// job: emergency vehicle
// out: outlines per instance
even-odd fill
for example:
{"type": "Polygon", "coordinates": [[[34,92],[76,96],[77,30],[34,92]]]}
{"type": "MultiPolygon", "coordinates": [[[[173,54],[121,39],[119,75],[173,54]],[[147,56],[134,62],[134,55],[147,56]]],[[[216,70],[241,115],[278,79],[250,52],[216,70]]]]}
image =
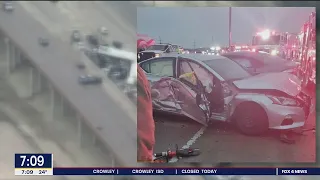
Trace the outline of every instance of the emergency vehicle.
{"type": "Polygon", "coordinates": [[[247,45],[234,45],[234,52],[245,51],[250,51],[251,49],[251,47],[247,45]]]}
{"type": "Polygon", "coordinates": [[[314,11],[313,13],[311,13],[308,20],[303,26],[299,35],[300,45],[300,63],[298,71],[298,75],[301,79],[302,81],[302,85],[305,86],[309,85],[311,83],[315,84],[316,82],[316,19],[316,15],[314,11]]]}
{"type": "Polygon", "coordinates": [[[259,52],[265,52],[270,54],[279,56],[285,59],[291,60],[298,57],[299,48],[298,43],[298,38],[296,34],[285,32],[280,32],[272,31],[268,29],[265,30],[260,32],[253,36],[251,49],[254,51],[259,52]]]}

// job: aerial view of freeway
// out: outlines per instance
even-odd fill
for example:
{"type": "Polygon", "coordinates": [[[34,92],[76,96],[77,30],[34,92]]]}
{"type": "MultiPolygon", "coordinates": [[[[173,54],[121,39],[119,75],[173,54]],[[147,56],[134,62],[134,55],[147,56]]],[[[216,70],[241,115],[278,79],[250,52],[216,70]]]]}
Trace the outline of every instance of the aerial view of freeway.
{"type": "MultiPolygon", "coordinates": [[[[135,150],[135,139],[131,142],[127,137],[135,137],[135,106],[128,100],[136,97],[133,81],[127,79],[132,64],[132,60],[114,55],[110,57],[110,52],[128,53],[135,52],[136,47],[135,17],[134,13],[137,5],[141,6],[145,4],[154,6],[158,4],[162,6],[164,2],[136,2],[132,3],[100,2],[28,2],[24,1],[9,3],[2,7],[8,9],[0,12],[0,22],[1,40],[8,38],[31,63],[34,68],[38,69],[51,84],[72,106],[84,119],[91,121],[87,125],[96,130],[97,136],[103,137],[111,151],[117,156],[116,161],[123,164],[130,164],[135,157],[130,156],[135,150]],[[119,86],[129,98],[119,93],[119,86]],[[107,46],[109,50],[103,51],[107,46]],[[113,122],[115,118],[119,122],[113,122]]],[[[48,136],[50,130],[45,135],[33,134],[36,143],[42,144],[42,148],[36,148],[31,142],[18,140],[28,135],[30,140],[30,132],[34,130],[27,127],[26,114],[34,114],[31,118],[41,121],[43,115],[35,116],[39,111],[31,110],[29,106],[37,99],[39,95],[25,99],[14,93],[25,89],[9,89],[18,86],[12,82],[17,80],[17,74],[26,69],[17,69],[5,78],[1,78],[1,110],[5,114],[1,114],[1,123],[3,136],[10,136],[15,143],[7,148],[18,149],[24,152],[54,152],[59,156],[57,166],[79,166],[86,165],[107,166],[105,162],[96,163],[99,157],[80,160],[85,163],[81,164],[79,159],[76,165],[71,158],[63,155],[63,151],[53,144],[48,145],[48,139],[39,139],[39,136],[48,136]],[[13,129],[18,127],[18,131],[13,129]]],[[[156,150],[163,151],[173,142],[184,145],[190,134],[183,135],[184,132],[190,132],[197,131],[199,124],[193,125],[182,123],[161,123],[169,118],[166,117],[157,119],[157,141],[156,150]],[[183,134],[179,136],[173,135],[170,131],[183,134]]],[[[53,125],[58,127],[60,136],[56,135],[58,139],[69,139],[68,128],[56,121],[53,125]]],[[[95,154],[91,152],[87,153],[78,152],[73,148],[76,157],[83,157],[95,154]]],[[[203,149],[202,145],[207,143],[210,138],[205,135],[199,142],[199,146],[203,149]]],[[[0,72],[5,74],[7,64],[0,62],[0,72]]],[[[5,53],[1,52],[0,60],[5,59],[5,53]]],[[[224,179],[229,177],[210,177],[216,179],[224,179]]],[[[0,50],[6,50],[4,44],[0,50]]],[[[210,152],[199,158],[205,158],[210,152]]],[[[176,1],[175,5],[183,4],[176,1]]],[[[8,153],[13,151],[8,150],[3,152],[8,153]]],[[[166,5],[173,5],[169,1],[166,5]]],[[[68,148],[72,148],[69,141],[68,148]]],[[[1,176],[4,169],[1,167],[1,176]]],[[[251,179],[256,177],[245,178],[251,179]]]]}
{"type": "MultiPolygon", "coordinates": [[[[105,77],[105,73],[98,68],[86,55],[73,47],[71,42],[72,32],[76,28],[69,28],[64,25],[70,25],[72,20],[65,22],[70,17],[65,12],[76,13],[66,9],[61,13],[62,10],[49,2],[30,3],[22,2],[5,3],[0,13],[1,37],[1,44],[8,43],[10,45],[2,45],[3,52],[1,57],[5,76],[9,83],[16,87],[18,79],[24,78],[17,75],[28,70],[37,71],[41,73],[51,87],[63,97],[65,102],[71,105],[73,109],[79,113],[77,116],[87,120],[86,125],[91,128],[96,129],[96,136],[111,148],[109,152],[120,152],[115,157],[117,162],[127,164],[135,162],[135,156],[131,157],[130,153],[136,151],[136,141],[126,137],[136,137],[136,109],[134,105],[118,88],[109,78],[105,77]],[[6,63],[11,63],[12,59],[11,57],[15,57],[16,62],[21,61],[28,65],[24,65],[20,62],[10,74],[6,74],[6,63]],[[102,79],[98,85],[85,86],[82,80],[83,75],[90,85],[92,77],[98,77],[102,79]],[[114,127],[121,127],[121,134],[117,128],[114,127]],[[43,24],[44,21],[36,17],[44,19],[47,24],[43,24]],[[129,148],[121,148],[125,144],[129,148]],[[9,48],[9,52],[6,52],[6,48],[9,48]],[[83,64],[80,69],[79,64],[83,64]],[[12,54],[13,49],[15,55],[12,54]]],[[[22,108],[26,110],[27,106],[30,112],[32,108],[26,105],[18,108],[18,104],[10,101],[10,107],[5,105],[3,111],[13,114],[17,109],[22,108]]],[[[26,101],[35,106],[39,106],[39,95],[32,94],[26,101]]],[[[57,128],[62,136],[62,130],[66,126],[61,122],[56,122],[50,127],[59,126],[57,128]]],[[[87,40],[86,34],[91,33],[84,30],[76,26],[78,31],[86,33],[81,34],[87,40]]],[[[38,112],[43,115],[46,114],[46,109],[43,105],[42,109],[32,112],[38,112]]],[[[92,19],[101,18],[104,15],[91,14],[92,19]]],[[[97,49],[96,45],[88,42],[87,46],[93,49],[97,49]]],[[[124,68],[131,68],[129,60],[119,60],[121,64],[129,62],[129,66],[124,68]]],[[[128,45],[123,48],[126,52],[131,49],[128,42],[128,45]]],[[[27,93],[28,89],[20,86],[17,91],[25,90],[27,93]]],[[[93,27],[95,32],[102,27],[101,26],[93,27]]],[[[111,40],[110,46],[119,44],[111,40]]],[[[113,26],[110,33],[115,32],[122,32],[113,29],[113,26]]],[[[74,166],[78,164],[69,163],[69,166],[74,166]]],[[[25,115],[24,114],[14,119],[19,119],[25,115]]],[[[101,166],[108,166],[105,161],[101,166]]],[[[107,60],[115,62],[112,57],[107,60]]],[[[120,37],[118,41],[124,41],[120,37]]],[[[26,131],[26,125],[22,125],[26,131]]],[[[71,146],[71,140],[67,143],[71,146]]],[[[75,149],[80,149],[75,147],[69,147],[75,149]]],[[[83,18],[82,22],[87,22],[83,18]]],[[[44,103],[45,99],[40,101],[44,103]]],[[[122,34],[130,34],[126,32],[122,34]]]]}
{"type": "MultiPolygon", "coordinates": [[[[118,67],[104,66],[102,72],[96,58],[105,58],[104,63],[132,69],[132,60],[126,56],[122,57],[116,56],[114,52],[130,54],[130,43],[120,38],[130,39],[127,32],[114,37],[118,42],[109,39],[105,41],[103,36],[110,33],[122,32],[114,27],[106,29],[100,26],[92,27],[84,25],[90,20],[85,16],[78,16],[77,11],[82,11],[81,6],[88,11],[84,4],[68,4],[63,2],[57,5],[66,6],[70,9],[45,2],[4,2],[0,12],[1,46],[1,98],[2,126],[8,131],[2,131],[3,135],[12,136],[12,140],[17,141],[11,146],[7,146],[4,152],[12,152],[4,157],[12,157],[17,148],[24,152],[35,152],[39,153],[48,152],[55,154],[55,165],[67,167],[95,166],[106,167],[125,165],[146,166],[142,164],[136,164],[136,107],[117,87],[117,81],[111,77],[125,77],[121,75],[106,74],[106,70],[118,67]],[[75,23],[74,28],[67,25],[80,21],[84,24],[75,23]],[[106,47],[111,49],[101,52],[106,47]],[[10,133],[18,133],[14,137],[10,133]],[[121,43],[125,44],[121,50],[121,43]],[[76,120],[76,126],[72,126],[76,120]],[[66,22],[67,18],[72,20],[66,22]],[[99,43],[97,48],[97,38],[99,43]],[[22,139],[20,143],[17,139],[22,139]],[[51,22],[55,20],[59,22],[51,22]]],[[[91,18],[107,20],[101,17],[106,15],[103,10],[95,12],[99,7],[92,7],[91,18]]],[[[134,86],[134,73],[128,73],[128,77],[119,85],[129,85],[134,86]]],[[[3,178],[8,176],[7,168],[1,168],[3,178]]],[[[76,177],[82,179],[87,179],[87,177],[76,177]]],[[[9,162],[11,158],[4,159],[9,162]]],[[[108,26],[105,21],[104,26],[108,26]]]]}

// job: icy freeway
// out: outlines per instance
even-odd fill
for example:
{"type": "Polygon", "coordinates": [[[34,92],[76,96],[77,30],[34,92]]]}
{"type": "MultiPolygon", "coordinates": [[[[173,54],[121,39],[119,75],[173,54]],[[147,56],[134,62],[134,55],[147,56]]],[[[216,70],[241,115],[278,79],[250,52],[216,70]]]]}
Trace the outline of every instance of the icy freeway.
{"type": "Polygon", "coordinates": [[[31,61],[33,65],[41,71],[51,82],[54,86],[63,96],[67,98],[74,107],[85,119],[89,120],[89,126],[100,129],[98,134],[105,139],[112,151],[116,153],[117,160],[121,163],[126,164],[130,162],[135,162],[135,156],[132,156],[132,152],[136,152],[136,141],[134,137],[136,136],[136,123],[134,114],[132,115],[130,112],[134,113],[134,109],[123,109],[116,105],[115,99],[124,102],[128,101],[124,95],[118,91],[114,85],[106,80],[105,85],[85,89],[78,84],[77,79],[81,72],[75,66],[76,60],[86,58],[79,53],[74,51],[68,44],[64,43],[59,39],[52,36],[43,25],[38,22],[32,17],[16,2],[14,13],[6,13],[0,10],[0,28],[10,39],[31,61]],[[44,37],[49,39],[50,43],[49,47],[40,47],[38,41],[39,37],[44,37]],[[103,87],[108,85],[108,91],[103,87]],[[121,127],[121,131],[117,128],[121,127]]]}

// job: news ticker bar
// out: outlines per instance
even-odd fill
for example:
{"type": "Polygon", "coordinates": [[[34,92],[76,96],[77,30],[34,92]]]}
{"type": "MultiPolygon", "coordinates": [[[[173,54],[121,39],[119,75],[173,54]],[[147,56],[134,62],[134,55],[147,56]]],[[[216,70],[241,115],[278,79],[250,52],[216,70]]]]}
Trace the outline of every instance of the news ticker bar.
{"type": "Polygon", "coordinates": [[[101,168],[97,167],[95,168],[15,168],[15,175],[77,175],[320,175],[320,168],[101,168]]]}

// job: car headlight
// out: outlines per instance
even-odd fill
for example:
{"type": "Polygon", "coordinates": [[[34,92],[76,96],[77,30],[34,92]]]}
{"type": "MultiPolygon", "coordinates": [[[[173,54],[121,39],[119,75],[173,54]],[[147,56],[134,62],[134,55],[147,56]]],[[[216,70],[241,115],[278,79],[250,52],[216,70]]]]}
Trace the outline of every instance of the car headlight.
{"type": "Polygon", "coordinates": [[[160,57],[160,54],[155,54],[155,57],[160,57]]]}
{"type": "Polygon", "coordinates": [[[278,51],[276,50],[272,50],[271,53],[271,55],[277,55],[278,53],[278,51]]]}
{"type": "Polygon", "coordinates": [[[296,100],[291,98],[281,97],[271,96],[267,96],[273,103],[274,104],[285,106],[300,106],[300,103],[296,100]]]}

